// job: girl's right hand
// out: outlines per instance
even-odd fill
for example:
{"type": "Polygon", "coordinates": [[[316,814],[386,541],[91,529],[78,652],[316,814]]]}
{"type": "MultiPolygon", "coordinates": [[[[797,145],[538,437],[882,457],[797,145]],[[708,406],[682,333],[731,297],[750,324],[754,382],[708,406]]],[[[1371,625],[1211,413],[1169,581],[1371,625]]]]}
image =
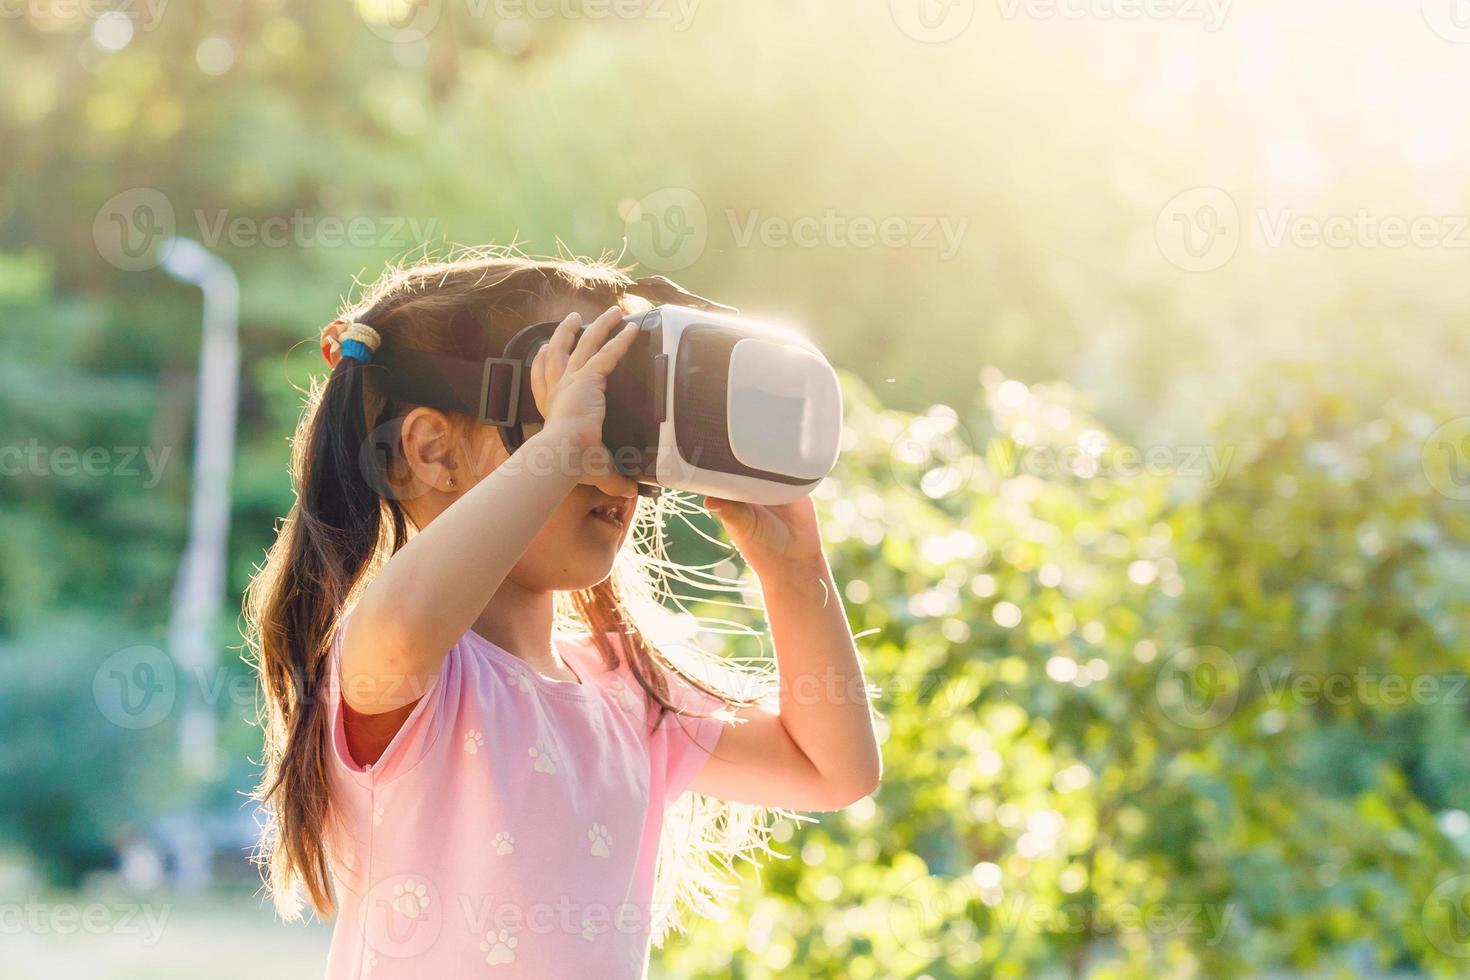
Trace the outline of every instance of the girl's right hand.
{"type": "Polygon", "coordinates": [[[637,484],[617,471],[603,441],[607,377],[636,340],[639,326],[630,323],[613,333],[624,318],[624,310],[613,305],[576,336],[583,319],[575,311],[560,322],[547,344],[536,354],[531,367],[531,383],[536,404],[546,422],[541,432],[555,444],[571,448],[579,482],[590,484],[613,496],[635,496],[637,484]]]}

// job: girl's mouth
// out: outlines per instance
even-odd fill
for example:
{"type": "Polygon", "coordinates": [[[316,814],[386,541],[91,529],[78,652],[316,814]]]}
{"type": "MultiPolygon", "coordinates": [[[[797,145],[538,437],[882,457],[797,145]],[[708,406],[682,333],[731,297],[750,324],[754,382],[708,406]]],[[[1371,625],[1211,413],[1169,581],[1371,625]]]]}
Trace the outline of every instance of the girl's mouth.
{"type": "Polygon", "coordinates": [[[609,524],[621,531],[626,525],[632,503],[625,501],[613,500],[593,507],[589,512],[591,517],[609,524]]]}

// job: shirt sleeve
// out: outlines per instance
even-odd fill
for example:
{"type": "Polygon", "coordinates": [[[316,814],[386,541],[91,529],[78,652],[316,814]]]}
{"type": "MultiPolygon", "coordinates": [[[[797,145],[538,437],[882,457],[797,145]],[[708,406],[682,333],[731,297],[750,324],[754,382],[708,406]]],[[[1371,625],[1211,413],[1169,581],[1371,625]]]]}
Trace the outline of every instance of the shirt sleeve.
{"type": "Polygon", "coordinates": [[[675,674],[668,674],[669,700],[679,710],[664,712],[650,738],[650,755],[658,782],[662,782],[664,806],[670,805],[689,788],[716,748],[721,735],[730,722],[730,711],[722,699],[699,690],[675,674]]]}
{"type": "Polygon", "coordinates": [[[428,684],[410,714],[379,758],[369,765],[360,765],[353,759],[347,744],[345,702],[342,696],[341,654],[346,625],[345,620],[338,631],[331,648],[325,698],[329,712],[332,765],[356,782],[380,784],[405,773],[429,754],[443,730],[454,726],[461,670],[460,649],[458,644],[446,655],[439,672],[428,684]]]}

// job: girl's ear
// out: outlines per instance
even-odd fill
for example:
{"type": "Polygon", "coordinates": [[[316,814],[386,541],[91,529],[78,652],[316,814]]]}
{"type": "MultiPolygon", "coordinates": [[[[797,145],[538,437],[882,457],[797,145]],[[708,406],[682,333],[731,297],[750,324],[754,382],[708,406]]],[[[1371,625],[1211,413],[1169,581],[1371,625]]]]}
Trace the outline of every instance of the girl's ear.
{"type": "Polygon", "coordinates": [[[412,410],[404,418],[400,432],[400,443],[403,456],[413,480],[425,489],[451,493],[467,488],[466,469],[456,427],[443,412],[429,408],[420,407],[412,410]]]}

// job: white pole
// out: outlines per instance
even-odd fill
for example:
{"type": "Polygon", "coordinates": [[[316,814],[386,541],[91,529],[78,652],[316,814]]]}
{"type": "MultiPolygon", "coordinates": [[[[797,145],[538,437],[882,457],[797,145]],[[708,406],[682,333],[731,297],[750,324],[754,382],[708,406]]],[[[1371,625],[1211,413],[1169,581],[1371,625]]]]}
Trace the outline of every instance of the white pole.
{"type": "MultiPolygon", "coordinates": [[[[180,760],[187,776],[200,781],[216,778],[220,769],[217,739],[217,704],[207,703],[207,695],[227,688],[214,674],[219,660],[215,641],[225,595],[231,498],[230,487],[235,447],[239,365],[238,320],[239,284],[231,267],[193,240],[176,238],[166,242],[162,269],[174,278],[200,287],[203,295],[203,336],[199,359],[196,427],[188,537],[175,585],[168,634],[169,651],[181,676],[180,760]]],[[[197,819],[190,821],[188,840],[179,841],[179,888],[201,890],[210,880],[210,845],[197,819]]]]}

